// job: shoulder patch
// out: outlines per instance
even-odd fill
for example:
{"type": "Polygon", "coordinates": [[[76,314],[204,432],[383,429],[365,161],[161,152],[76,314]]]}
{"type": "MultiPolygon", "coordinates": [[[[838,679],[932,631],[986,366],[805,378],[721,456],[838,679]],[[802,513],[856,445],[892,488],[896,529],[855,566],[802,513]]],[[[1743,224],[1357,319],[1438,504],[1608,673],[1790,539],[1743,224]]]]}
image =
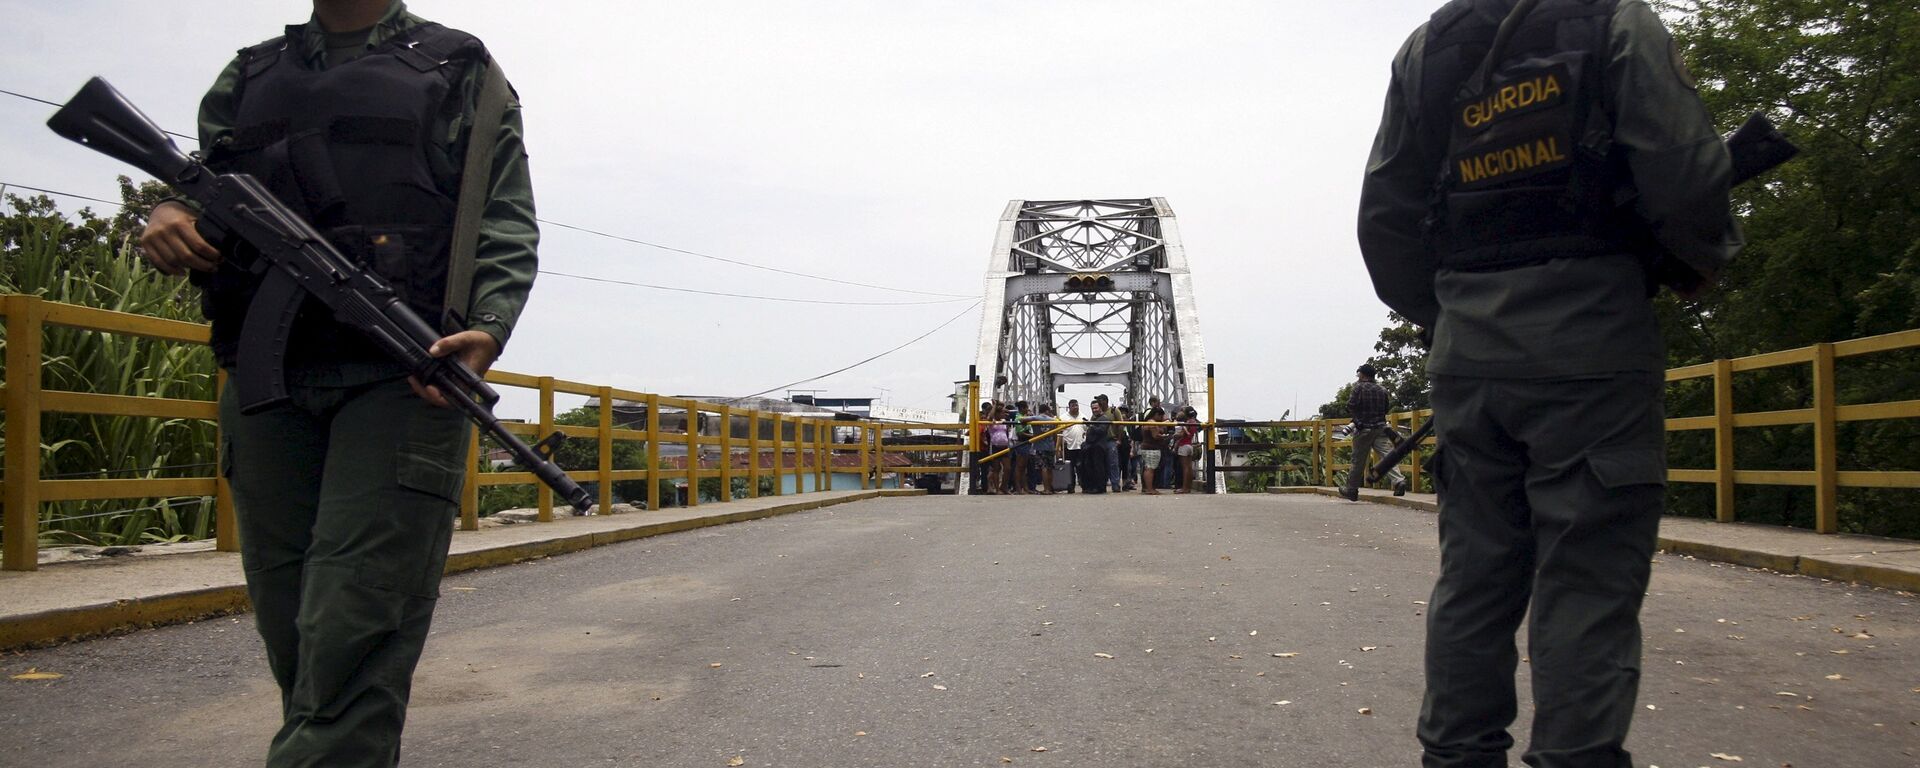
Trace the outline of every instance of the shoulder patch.
{"type": "Polygon", "coordinates": [[[1669,47],[1670,61],[1676,77],[1686,87],[1691,90],[1698,90],[1698,84],[1685,63],[1684,58],[1676,40],[1669,38],[1669,47]]]}

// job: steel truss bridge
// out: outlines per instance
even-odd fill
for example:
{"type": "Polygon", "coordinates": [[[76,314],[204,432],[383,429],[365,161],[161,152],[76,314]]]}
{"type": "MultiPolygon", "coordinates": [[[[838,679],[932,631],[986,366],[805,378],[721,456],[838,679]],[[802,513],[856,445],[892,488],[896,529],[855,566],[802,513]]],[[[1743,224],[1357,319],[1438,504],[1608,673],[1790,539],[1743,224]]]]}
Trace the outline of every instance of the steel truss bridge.
{"type": "Polygon", "coordinates": [[[1189,268],[1174,213],[1163,197],[1130,199],[1012,200],[1004,211],[986,271],[986,298],[975,367],[982,384],[982,395],[1006,402],[1024,400],[1050,403],[1066,384],[1118,384],[1124,388],[1126,404],[1143,406],[1156,395],[1165,403],[1193,405],[1202,415],[1208,413],[1206,366],[1189,268]]]}

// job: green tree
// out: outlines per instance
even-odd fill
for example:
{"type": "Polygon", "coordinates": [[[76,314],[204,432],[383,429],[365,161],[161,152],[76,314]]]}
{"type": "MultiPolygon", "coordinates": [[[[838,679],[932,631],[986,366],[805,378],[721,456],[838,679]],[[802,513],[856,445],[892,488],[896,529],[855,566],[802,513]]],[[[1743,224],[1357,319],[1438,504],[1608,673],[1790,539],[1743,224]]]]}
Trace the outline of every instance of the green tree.
{"type": "MultiPolygon", "coordinates": [[[[1375,368],[1376,381],[1388,391],[1390,407],[1394,412],[1429,408],[1429,383],[1426,371],[1426,347],[1419,328],[1397,313],[1388,312],[1389,325],[1382,329],[1374,346],[1375,354],[1364,361],[1375,368]]],[[[1320,406],[1319,415],[1324,418],[1347,418],[1351,416],[1347,403],[1352,387],[1350,382],[1337,390],[1333,400],[1320,406]]]]}
{"type": "MultiPolygon", "coordinates": [[[[1733,192],[1748,244],[1725,273],[1717,289],[1692,302],[1665,295],[1658,300],[1672,364],[1677,366],[1920,327],[1920,43],[1920,5],[1849,0],[1692,0],[1662,4],[1709,108],[1722,126],[1734,126],[1753,110],[1765,111],[1804,149],[1799,159],[1733,192]]],[[[1844,424],[1839,434],[1841,469],[1920,469],[1920,430],[1910,421],[1875,421],[1844,424]]],[[[1908,355],[1876,355],[1841,362],[1837,397],[1842,404],[1911,399],[1920,381],[1920,366],[1908,355]]],[[[1920,505],[1911,491],[1843,489],[1841,511],[1842,529],[1920,538],[1920,505]]],[[[1806,469],[1813,465],[1811,428],[1805,425],[1740,430],[1735,465],[1745,469],[1806,469]]],[[[1736,408],[1741,411],[1798,409],[1812,405],[1812,385],[1805,365],[1736,377],[1736,408]]],[[[1811,526],[1812,490],[1794,487],[1740,487],[1735,502],[1740,520],[1811,526]]],[[[1671,439],[1673,466],[1712,466],[1711,442],[1699,434],[1671,439]]],[[[1714,506],[1710,486],[1675,484],[1672,507],[1680,514],[1710,515],[1714,506]]],[[[1684,416],[1712,411],[1710,387],[1691,385],[1669,392],[1669,409],[1684,416]]]]}

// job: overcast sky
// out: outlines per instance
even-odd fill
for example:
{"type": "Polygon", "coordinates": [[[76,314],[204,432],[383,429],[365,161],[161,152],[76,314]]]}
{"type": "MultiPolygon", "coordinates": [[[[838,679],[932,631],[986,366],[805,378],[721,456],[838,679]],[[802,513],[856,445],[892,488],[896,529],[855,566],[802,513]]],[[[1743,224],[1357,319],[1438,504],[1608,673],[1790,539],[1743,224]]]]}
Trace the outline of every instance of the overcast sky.
{"type": "MultiPolygon", "coordinates": [[[[411,11],[484,38],[522,97],[540,217],[694,251],[863,282],[963,295],[978,295],[1000,213],[1009,199],[1165,196],[1177,214],[1189,255],[1206,352],[1217,368],[1221,417],[1268,418],[1313,412],[1369,354],[1387,312],[1373,295],[1353,237],[1358,187],[1396,47],[1438,4],[1432,0],[1349,0],[1342,2],[531,2],[418,0],[411,11]]],[[[927,332],[969,305],[829,306],[714,298],[542,275],[499,368],[659,393],[746,394],[836,369],[927,332]]],[[[307,2],[0,0],[0,88],[62,101],[90,75],[104,75],[166,128],[192,134],[197,100],[234,52],[309,16],[307,2]]],[[[544,226],[541,267],[595,277],[764,295],[857,301],[916,301],[936,298],[856,288],[757,271],[544,226]]],[[[939,408],[970,362],[981,320],[976,309],[924,340],[879,361],[810,385],[838,396],[884,396],[897,407],[939,408]]],[[[132,170],[56,137],[42,125],[52,108],[0,95],[0,181],[115,199],[114,175],[132,170]]],[[[526,397],[510,399],[503,415],[530,416],[526,397]]]]}

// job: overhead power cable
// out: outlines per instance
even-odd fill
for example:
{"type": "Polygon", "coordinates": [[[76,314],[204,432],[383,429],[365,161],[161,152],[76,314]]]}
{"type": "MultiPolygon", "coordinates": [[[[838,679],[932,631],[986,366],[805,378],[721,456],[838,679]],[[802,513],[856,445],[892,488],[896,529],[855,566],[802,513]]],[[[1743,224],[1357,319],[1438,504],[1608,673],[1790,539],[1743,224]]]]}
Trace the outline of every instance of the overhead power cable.
{"type": "MultiPolygon", "coordinates": [[[[832,283],[878,290],[949,298],[959,300],[980,298],[976,295],[940,293],[847,280],[712,255],[681,248],[650,242],[579,226],[536,217],[539,223],[600,237],[743,267],[832,283]]],[[[0,93],[56,107],[64,105],[51,101],[0,88],[0,93]]],[[[35,189],[50,194],[57,194],[111,204],[118,204],[96,198],[35,189]]],[[[197,142],[197,137],[171,131],[164,131],[169,135],[197,142]]]]}
{"type": "Polygon", "coordinates": [[[833,305],[878,306],[906,306],[944,304],[970,300],[978,302],[978,297],[967,297],[921,301],[860,301],[826,300],[753,295],[668,286],[566,273],[542,269],[539,274],[597,282],[639,287],[658,290],[724,297],[793,303],[833,305]]]}
{"type": "MultiPolygon", "coordinates": [[[[756,295],[688,288],[590,276],[542,269],[538,274],[596,282],[623,285],[665,291],[754,300],[806,304],[854,306],[910,306],[944,304],[979,299],[971,296],[920,301],[855,301],[814,299],[756,295]]],[[[37,192],[98,202],[116,207],[125,207],[120,203],[83,195],[0,181],[0,188],[18,188],[37,192]]]]}
{"type": "Polygon", "coordinates": [[[654,243],[541,218],[536,220],[540,223],[634,244],[739,266],[827,282],[873,289],[932,296],[948,297],[958,299],[975,299],[979,296],[932,292],[852,281],[763,265],[701,253],[685,249],[654,243]]]}
{"type": "Polygon", "coordinates": [[[117,207],[124,207],[123,203],[87,196],[7,182],[0,182],[0,187],[24,189],[44,194],[81,199],[105,204],[117,207]]]}
{"type": "Polygon", "coordinates": [[[729,403],[774,392],[837,375],[887,356],[922,340],[944,328],[981,305],[984,301],[975,301],[972,305],[928,331],[899,345],[847,366],[816,376],[792,382],[728,400],[729,403]]]}
{"type": "MultiPolygon", "coordinates": [[[[0,94],[3,94],[59,108],[64,106],[63,104],[40,98],[11,91],[10,90],[0,89],[0,94]]],[[[168,130],[162,129],[164,133],[172,136],[197,142],[197,137],[168,130]]]]}

